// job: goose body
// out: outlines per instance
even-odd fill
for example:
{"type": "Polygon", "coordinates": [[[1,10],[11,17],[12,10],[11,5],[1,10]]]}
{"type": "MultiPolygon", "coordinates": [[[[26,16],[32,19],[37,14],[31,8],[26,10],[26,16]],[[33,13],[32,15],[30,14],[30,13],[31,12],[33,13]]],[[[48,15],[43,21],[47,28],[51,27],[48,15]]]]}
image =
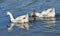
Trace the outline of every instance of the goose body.
{"type": "Polygon", "coordinates": [[[24,24],[29,22],[28,18],[29,20],[29,18],[28,14],[20,16],[14,19],[13,15],[9,12],[7,12],[7,15],[10,17],[11,21],[13,24],[12,24],[8,27],[8,30],[10,30],[14,27],[12,26],[20,24],[22,25],[18,25],[22,28],[24,28],[24,25],[28,31],[28,26],[27,28],[28,24],[26,25],[24,24]],[[13,23],[18,23],[16,24],[13,23]]]}
{"type": "Polygon", "coordinates": [[[35,12],[35,15],[38,17],[55,17],[55,8],[48,8],[50,9],[45,10],[40,13],[39,12],[35,12]]]}
{"type": "Polygon", "coordinates": [[[47,15],[45,17],[55,17],[55,8],[49,8],[49,9],[42,11],[41,15],[44,17],[44,15],[47,15]]]}
{"type": "Polygon", "coordinates": [[[10,17],[11,21],[11,22],[16,23],[20,22],[21,23],[28,22],[29,20],[28,21],[28,17],[29,19],[28,14],[20,16],[14,19],[13,15],[9,12],[7,12],[7,15],[10,17]]]}

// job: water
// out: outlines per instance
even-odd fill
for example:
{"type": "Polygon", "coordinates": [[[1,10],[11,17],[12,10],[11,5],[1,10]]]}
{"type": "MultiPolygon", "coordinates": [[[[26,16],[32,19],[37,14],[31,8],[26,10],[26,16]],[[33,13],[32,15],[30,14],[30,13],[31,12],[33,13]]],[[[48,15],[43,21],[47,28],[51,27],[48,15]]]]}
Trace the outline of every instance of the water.
{"type": "MultiPolygon", "coordinates": [[[[1,0],[0,3],[0,36],[60,36],[60,15],[59,17],[60,13],[60,3],[59,5],[60,1],[60,0],[51,0],[48,2],[47,2],[44,0],[1,0]],[[51,8],[49,7],[54,7],[56,10],[56,17],[52,19],[54,20],[52,21],[47,20],[44,18],[45,19],[41,18],[39,20],[35,21],[31,21],[29,24],[29,31],[26,31],[26,29],[22,29],[16,26],[14,26],[11,32],[8,31],[6,26],[11,24],[10,19],[10,18],[6,16],[6,12],[9,11],[13,14],[14,18],[15,18],[21,15],[28,14],[26,13],[30,14],[32,10],[37,10],[35,11],[40,12],[44,10],[44,9],[51,8]]],[[[50,18],[50,20],[51,20],[51,19],[50,18]]]]}

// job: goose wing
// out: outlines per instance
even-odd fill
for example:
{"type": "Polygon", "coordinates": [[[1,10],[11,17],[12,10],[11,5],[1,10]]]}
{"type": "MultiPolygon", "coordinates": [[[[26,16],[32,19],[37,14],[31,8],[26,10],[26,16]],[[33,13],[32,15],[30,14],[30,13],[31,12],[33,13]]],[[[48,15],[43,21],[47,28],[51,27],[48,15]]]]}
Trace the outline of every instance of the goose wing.
{"type": "Polygon", "coordinates": [[[18,17],[14,20],[19,21],[25,17],[25,15],[23,15],[18,17]]]}

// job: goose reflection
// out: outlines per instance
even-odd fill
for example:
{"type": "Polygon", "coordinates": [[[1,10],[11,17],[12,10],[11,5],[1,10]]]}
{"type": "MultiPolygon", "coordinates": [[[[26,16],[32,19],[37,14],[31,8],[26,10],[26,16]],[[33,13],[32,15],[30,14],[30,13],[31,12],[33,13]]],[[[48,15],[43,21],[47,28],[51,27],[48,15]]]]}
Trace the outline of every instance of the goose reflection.
{"type": "Polygon", "coordinates": [[[18,26],[20,28],[24,29],[29,30],[29,26],[28,23],[22,23],[24,24],[18,23],[10,23],[12,24],[8,25],[7,26],[8,31],[12,31],[12,30],[14,26],[18,26]]]}
{"type": "Polygon", "coordinates": [[[40,18],[40,21],[41,19],[44,25],[43,26],[47,28],[51,28],[55,27],[55,22],[56,18],[54,17],[50,18],[52,17],[43,17],[45,18],[40,18]]]}

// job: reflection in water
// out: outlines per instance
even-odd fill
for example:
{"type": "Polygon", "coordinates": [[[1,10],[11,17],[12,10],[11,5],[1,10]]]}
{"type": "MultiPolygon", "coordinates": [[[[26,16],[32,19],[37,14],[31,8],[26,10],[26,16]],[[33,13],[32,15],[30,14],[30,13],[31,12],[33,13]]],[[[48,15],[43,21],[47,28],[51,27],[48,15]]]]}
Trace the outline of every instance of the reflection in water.
{"type": "MultiPolygon", "coordinates": [[[[40,24],[42,23],[42,25],[44,28],[50,28],[51,29],[55,27],[55,21],[56,19],[55,18],[45,18],[45,17],[44,18],[39,18],[39,19],[37,18],[37,20],[40,20],[36,22],[37,23],[37,22],[41,22],[40,24]],[[42,22],[41,21],[42,21],[42,22]]],[[[29,23],[24,23],[24,24],[21,24],[21,23],[11,23],[10,26],[8,26],[8,31],[11,31],[13,29],[13,26],[18,26],[19,28],[26,29],[26,30],[29,30],[29,23]]],[[[32,23],[36,23],[32,21],[31,19],[32,23]]],[[[38,26],[35,26],[35,27],[38,27],[38,26]]],[[[31,24],[34,27],[33,25],[31,24]]],[[[36,24],[39,25],[39,24],[36,24]]],[[[37,29],[35,28],[35,29],[37,29]]],[[[35,25],[35,24],[34,24],[35,25]]],[[[39,29],[40,29],[40,28],[39,29]]]]}
{"type": "Polygon", "coordinates": [[[45,17],[47,18],[43,17],[45,18],[40,18],[44,24],[43,26],[48,28],[52,28],[55,27],[55,19],[56,21],[55,17],[51,18],[47,17],[49,18],[45,17]]]}
{"type": "Polygon", "coordinates": [[[11,31],[12,30],[14,26],[19,26],[17,27],[22,28],[28,30],[29,30],[29,26],[28,23],[22,23],[24,24],[18,23],[11,23],[8,27],[7,25],[8,31],[11,31]]]}
{"type": "MultiPolygon", "coordinates": [[[[36,28],[35,28],[36,30],[38,26],[38,29],[43,29],[48,30],[56,28],[55,27],[56,18],[54,17],[41,17],[43,18],[36,17],[36,21],[34,23],[32,20],[32,24],[33,22],[36,28]]],[[[32,19],[33,21],[33,18],[32,19]]],[[[33,27],[34,27],[34,26],[33,25],[33,27]]]]}

